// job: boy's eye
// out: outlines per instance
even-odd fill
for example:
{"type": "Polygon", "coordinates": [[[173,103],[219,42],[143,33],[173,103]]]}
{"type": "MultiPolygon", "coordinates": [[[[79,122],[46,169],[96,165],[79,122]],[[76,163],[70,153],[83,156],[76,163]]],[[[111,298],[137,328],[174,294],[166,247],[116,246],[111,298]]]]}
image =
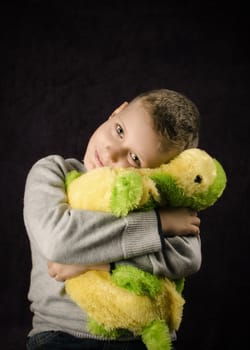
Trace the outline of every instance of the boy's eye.
{"type": "Polygon", "coordinates": [[[124,134],[123,128],[118,124],[116,124],[116,131],[118,135],[122,138],[123,138],[124,134]]]}
{"type": "Polygon", "coordinates": [[[140,160],[136,154],[132,153],[130,153],[130,156],[133,162],[136,163],[137,166],[140,166],[140,160]]]}

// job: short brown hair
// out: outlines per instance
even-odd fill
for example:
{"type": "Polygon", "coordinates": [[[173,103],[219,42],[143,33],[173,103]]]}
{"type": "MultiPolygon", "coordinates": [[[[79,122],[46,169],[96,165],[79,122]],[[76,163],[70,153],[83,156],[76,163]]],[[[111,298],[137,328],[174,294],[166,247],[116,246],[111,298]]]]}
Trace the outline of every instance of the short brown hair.
{"type": "Polygon", "coordinates": [[[191,100],[181,93],[172,90],[164,89],[160,89],[156,90],[152,90],[142,93],[130,102],[137,101],[141,101],[143,105],[152,117],[155,130],[181,150],[194,147],[197,147],[199,135],[200,121],[200,114],[198,109],[194,103],[191,100]]]}

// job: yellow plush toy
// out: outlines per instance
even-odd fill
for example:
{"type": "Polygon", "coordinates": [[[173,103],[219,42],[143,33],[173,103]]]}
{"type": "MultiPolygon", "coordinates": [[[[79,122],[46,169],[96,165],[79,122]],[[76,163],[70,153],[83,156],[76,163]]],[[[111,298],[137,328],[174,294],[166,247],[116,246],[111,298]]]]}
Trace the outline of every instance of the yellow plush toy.
{"type": "MultiPolygon", "coordinates": [[[[161,206],[180,207],[188,207],[198,210],[203,210],[213,205],[222,194],[226,185],[226,175],[222,165],[203,150],[196,148],[186,150],[171,161],[155,169],[116,168],[102,167],[83,174],[72,171],[66,178],[66,185],[69,204],[76,209],[94,210],[109,212],[117,216],[123,216],[134,210],[147,210],[161,206]]],[[[181,294],[183,287],[184,280],[172,281],[165,277],[156,276],[129,265],[118,266],[111,273],[100,271],[91,271],[66,281],[65,286],[67,294],[89,315],[89,330],[94,334],[114,339],[126,332],[141,336],[148,350],[171,350],[171,332],[179,328],[182,317],[184,300],[181,294]]]]}

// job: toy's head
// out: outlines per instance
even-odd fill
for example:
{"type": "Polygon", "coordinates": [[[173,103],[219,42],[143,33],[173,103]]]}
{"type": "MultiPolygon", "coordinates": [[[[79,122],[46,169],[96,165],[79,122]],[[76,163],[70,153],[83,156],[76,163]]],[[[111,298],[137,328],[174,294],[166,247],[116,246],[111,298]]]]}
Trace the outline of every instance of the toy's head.
{"type": "Polygon", "coordinates": [[[192,148],[184,151],[168,163],[154,169],[146,168],[137,169],[133,168],[110,168],[108,167],[98,168],[84,174],[75,172],[67,174],[66,183],[69,204],[75,209],[95,210],[111,212],[117,216],[122,216],[126,215],[133,210],[147,210],[162,206],[179,207],[189,207],[196,210],[202,210],[213,205],[222,194],[226,185],[226,175],[224,170],[220,163],[206,152],[197,148],[192,148]]]}
{"type": "Polygon", "coordinates": [[[211,206],[220,198],[225,188],[227,179],[225,172],[221,164],[216,159],[211,157],[208,153],[203,150],[197,148],[193,148],[184,151],[167,164],[162,165],[160,168],[161,171],[157,171],[152,175],[152,179],[155,181],[163,199],[167,205],[175,207],[180,206],[190,207],[197,210],[202,210],[211,206]]]}

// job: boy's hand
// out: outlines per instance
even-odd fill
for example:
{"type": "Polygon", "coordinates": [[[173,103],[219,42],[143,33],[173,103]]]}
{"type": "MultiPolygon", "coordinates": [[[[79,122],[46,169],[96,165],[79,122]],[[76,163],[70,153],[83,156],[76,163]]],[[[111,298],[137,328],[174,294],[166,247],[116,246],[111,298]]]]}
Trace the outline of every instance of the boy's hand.
{"type": "Polygon", "coordinates": [[[197,212],[187,208],[177,208],[173,209],[167,208],[162,208],[159,210],[159,214],[161,222],[163,232],[165,236],[172,236],[179,235],[177,236],[190,235],[195,235],[200,233],[200,219],[197,215],[197,212]]]}
{"type": "Polygon", "coordinates": [[[75,264],[67,265],[49,261],[48,264],[48,271],[49,275],[57,281],[61,281],[62,282],[66,280],[67,279],[74,277],[90,270],[99,270],[108,271],[110,270],[110,266],[109,264],[97,265],[87,265],[75,264]]]}

